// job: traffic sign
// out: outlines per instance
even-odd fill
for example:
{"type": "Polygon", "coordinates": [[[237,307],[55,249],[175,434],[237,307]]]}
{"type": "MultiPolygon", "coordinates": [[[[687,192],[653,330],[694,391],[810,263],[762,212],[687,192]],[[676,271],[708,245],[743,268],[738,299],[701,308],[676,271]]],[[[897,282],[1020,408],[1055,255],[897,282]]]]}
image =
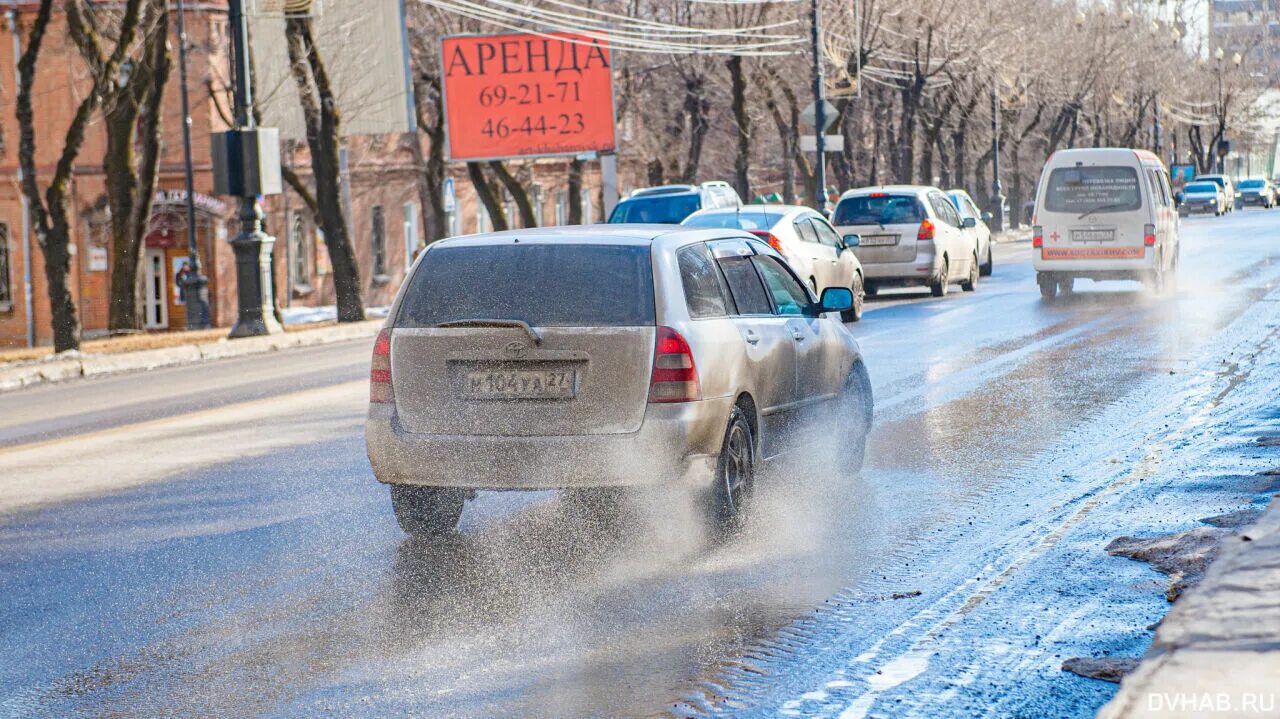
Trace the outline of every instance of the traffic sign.
{"type": "Polygon", "coordinates": [[[838,110],[835,105],[825,99],[823,100],[824,116],[824,127],[820,128],[816,128],[816,103],[810,103],[800,114],[800,119],[805,124],[821,131],[826,131],[836,120],[838,116],[838,110]]]}
{"type": "MultiPolygon", "coordinates": [[[[841,152],[844,148],[844,139],[843,135],[824,135],[824,150],[827,152],[841,152]]],[[[808,152],[816,152],[817,148],[816,136],[812,135],[804,135],[800,137],[800,150],[808,152]]]]}
{"type": "Polygon", "coordinates": [[[455,212],[457,208],[457,201],[455,185],[454,181],[452,177],[445,177],[443,185],[443,210],[446,212],[455,212]]]}

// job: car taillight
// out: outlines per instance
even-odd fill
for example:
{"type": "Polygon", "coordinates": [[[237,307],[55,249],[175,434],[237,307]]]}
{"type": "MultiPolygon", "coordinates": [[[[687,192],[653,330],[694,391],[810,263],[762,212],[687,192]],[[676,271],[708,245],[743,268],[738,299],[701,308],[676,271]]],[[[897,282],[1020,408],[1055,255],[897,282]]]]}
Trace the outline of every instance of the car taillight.
{"type": "Polygon", "coordinates": [[[918,230],[917,240],[933,240],[935,235],[935,225],[930,219],[926,218],[921,223],[918,230]]]}
{"type": "Polygon", "coordinates": [[[659,326],[657,330],[649,401],[653,403],[673,403],[699,400],[700,391],[697,373],[691,350],[686,340],[676,331],[668,327],[659,326]]]}
{"type": "Polygon", "coordinates": [[[767,231],[761,230],[752,230],[751,233],[766,241],[769,245],[771,247],[779,252],[783,251],[782,245],[780,240],[778,237],[767,231]]]}
{"type": "Polygon", "coordinates": [[[389,329],[382,329],[375,340],[370,373],[370,403],[389,404],[394,402],[394,396],[391,378],[391,362],[390,358],[391,336],[389,329]]]}
{"type": "Polygon", "coordinates": [[[1039,226],[1033,226],[1032,244],[1033,248],[1043,248],[1043,228],[1039,226]]]}
{"type": "Polygon", "coordinates": [[[1156,245],[1156,230],[1155,226],[1151,224],[1146,224],[1144,230],[1144,245],[1150,247],[1156,245]]]}

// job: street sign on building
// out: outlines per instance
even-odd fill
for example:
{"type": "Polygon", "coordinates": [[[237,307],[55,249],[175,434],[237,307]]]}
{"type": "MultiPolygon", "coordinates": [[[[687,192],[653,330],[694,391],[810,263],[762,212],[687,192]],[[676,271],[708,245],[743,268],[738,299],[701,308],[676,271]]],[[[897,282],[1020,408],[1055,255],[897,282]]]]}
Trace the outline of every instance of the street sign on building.
{"type": "Polygon", "coordinates": [[[613,151],[616,147],[611,55],[607,40],[598,37],[564,33],[536,34],[461,35],[442,38],[442,59],[449,156],[452,161],[466,161],[613,151]]]}

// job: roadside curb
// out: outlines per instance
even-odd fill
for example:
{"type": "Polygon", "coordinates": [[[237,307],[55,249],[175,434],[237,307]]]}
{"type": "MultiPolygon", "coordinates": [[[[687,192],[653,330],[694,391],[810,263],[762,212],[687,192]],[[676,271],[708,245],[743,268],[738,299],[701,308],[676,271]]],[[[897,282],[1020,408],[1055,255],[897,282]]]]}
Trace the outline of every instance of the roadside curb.
{"type": "Polygon", "coordinates": [[[1280,595],[1280,495],[1276,496],[1258,521],[1223,541],[1218,558],[1211,564],[1203,580],[1178,600],[1160,625],[1151,647],[1135,671],[1124,678],[1118,694],[1097,714],[1099,719],[1193,718],[1208,715],[1228,717],[1274,715],[1280,704],[1280,605],[1274,598],[1280,595]]]}
{"type": "Polygon", "coordinates": [[[384,321],[377,319],[308,330],[238,339],[228,339],[166,348],[117,353],[96,353],[92,354],[66,353],[45,359],[0,366],[0,393],[40,384],[59,382],[80,377],[91,377],[199,363],[204,361],[247,356],[301,347],[315,346],[374,337],[384,321]]]}

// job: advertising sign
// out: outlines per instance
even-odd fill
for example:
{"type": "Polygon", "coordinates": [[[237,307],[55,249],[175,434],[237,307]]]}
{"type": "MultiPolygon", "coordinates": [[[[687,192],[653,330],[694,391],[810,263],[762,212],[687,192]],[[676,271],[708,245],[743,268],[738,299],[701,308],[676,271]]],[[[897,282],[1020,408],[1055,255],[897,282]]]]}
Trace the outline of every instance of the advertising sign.
{"type": "Polygon", "coordinates": [[[611,54],[606,39],[569,33],[450,36],[441,40],[445,103],[450,160],[463,161],[610,151],[616,149],[611,54]]]}

